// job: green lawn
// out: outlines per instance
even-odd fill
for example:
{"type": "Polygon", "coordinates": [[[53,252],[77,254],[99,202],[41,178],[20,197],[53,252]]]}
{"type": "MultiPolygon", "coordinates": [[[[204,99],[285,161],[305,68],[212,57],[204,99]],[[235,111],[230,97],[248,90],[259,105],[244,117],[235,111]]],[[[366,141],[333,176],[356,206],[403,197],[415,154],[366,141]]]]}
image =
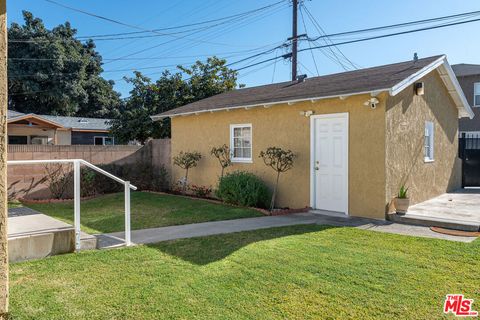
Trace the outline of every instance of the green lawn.
{"type": "Polygon", "coordinates": [[[480,241],[468,244],[379,233],[351,228],[342,228],[308,225],[263,230],[166,242],[155,245],[105,251],[84,252],[11,265],[11,314],[14,319],[292,319],[336,318],[341,319],[441,319],[443,302],[447,293],[463,293],[468,298],[475,299],[474,307],[480,311],[480,241]]]}
{"type": "MultiPolygon", "coordinates": [[[[131,192],[131,224],[132,230],[166,226],[241,218],[261,216],[262,214],[255,210],[218,204],[205,201],[178,196],[140,192],[131,192]]],[[[104,195],[91,200],[81,200],[81,219],[82,230],[88,233],[106,233],[124,230],[124,193],[104,195]]],[[[65,202],[63,203],[31,204],[27,206],[31,208],[68,223],[73,224],[73,202],[65,202]]]]}

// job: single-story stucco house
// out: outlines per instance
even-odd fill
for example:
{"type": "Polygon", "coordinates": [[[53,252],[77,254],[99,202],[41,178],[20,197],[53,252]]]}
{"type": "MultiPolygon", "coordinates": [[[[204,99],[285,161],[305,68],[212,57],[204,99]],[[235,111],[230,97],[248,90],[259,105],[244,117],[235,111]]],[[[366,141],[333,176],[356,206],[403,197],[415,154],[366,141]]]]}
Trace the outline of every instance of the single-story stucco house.
{"type": "Polygon", "coordinates": [[[109,119],[77,117],[55,116],[48,115],[26,114],[8,109],[7,122],[8,142],[10,145],[17,144],[74,145],[114,145],[114,139],[110,134],[110,130],[109,119]]]}
{"type": "MultiPolygon", "coordinates": [[[[260,151],[273,145],[296,152],[294,168],[281,176],[277,205],[282,207],[299,208],[309,206],[315,209],[341,212],[347,215],[384,219],[390,203],[402,185],[408,186],[412,204],[420,202],[461,186],[461,163],[458,157],[458,117],[473,117],[473,113],[445,56],[441,55],[404,62],[302,80],[234,90],[183,106],[152,117],[155,121],[170,116],[172,127],[172,156],[182,151],[199,151],[203,156],[197,167],[189,171],[189,182],[198,185],[216,186],[220,170],[217,160],[210,155],[211,147],[230,144],[233,164],[228,170],[243,170],[255,173],[272,187],[275,173],[258,158],[260,151]]],[[[182,178],[183,170],[173,166],[173,179],[182,178]]]]}

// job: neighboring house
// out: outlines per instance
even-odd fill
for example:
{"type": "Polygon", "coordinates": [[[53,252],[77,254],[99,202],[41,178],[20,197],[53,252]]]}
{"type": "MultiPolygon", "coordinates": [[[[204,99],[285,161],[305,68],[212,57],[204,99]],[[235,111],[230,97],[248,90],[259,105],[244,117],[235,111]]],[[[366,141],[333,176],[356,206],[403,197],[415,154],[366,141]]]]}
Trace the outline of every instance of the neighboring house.
{"type": "Polygon", "coordinates": [[[8,142],[10,145],[17,144],[71,145],[114,145],[114,138],[110,136],[109,131],[110,126],[108,123],[109,119],[58,116],[27,114],[8,110],[8,115],[7,119],[8,127],[8,142]]]}
{"type": "Polygon", "coordinates": [[[480,65],[470,64],[458,64],[456,65],[452,65],[452,67],[462,88],[467,100],[475,114],[475,118],[471,119],[464,118],[459,120],[459,128],[460,134],[464,133],[468,135],[472,134],[475,136],[480,136],[480,65]]]}
{"type": "MultiPolygon", "coordinates": [[[[403,183],[408,187],[412,203],[420,202],[461,186],[460,160],[457,155],[458,147],[458,117],[473,117],[473,113],[445,56],[436,56],[417,60],[307,79],[303,81],[287,82],[235,90],[192,103],[152,117],[155,121],[167,117],[171,118],[172,132],[171,147],[173,156],[182,151],[199,151],[203,156],[197,167],[189,171],[189,182],[197,185],[216,186],[220,170],[217,160],[210,155],[211,147],[230,144],[233,164],[227,171],[243,170],[255,173],[272,187],[275,175],[259,158],[259,152],[273,145],[296,152],[294,168],[281,176],[277,206],[295,208],[309,206],[313,208],[341,212],[351,215],[384,219],[389,204],[403,183]]],[[[173,166],[172,178],[179,179],[185,174],[180,168],[173,166]]]]}

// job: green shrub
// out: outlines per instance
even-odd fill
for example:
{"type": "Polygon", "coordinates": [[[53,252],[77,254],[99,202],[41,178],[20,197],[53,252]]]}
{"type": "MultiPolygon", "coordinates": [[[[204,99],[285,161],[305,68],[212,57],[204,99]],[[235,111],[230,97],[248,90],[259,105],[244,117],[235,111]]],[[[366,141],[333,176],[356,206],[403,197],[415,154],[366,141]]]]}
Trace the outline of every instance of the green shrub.
{"type": "Polygon", "coordinates": [[[219,182],[218,188],[216,192],[217,197],[227,203],[244,206],[251,207],[267,208],[271,199],[271,194],[264,182],[254,175],[250,173],[240,171],[236,171],[231,173],[226,174],[219,182]]]}
{"type": "MultiPolygon", "coordinates": [[[[168,172],[163,166],[158,169],[154,168],[152,165],[143,163],[136,163],[134,164],[115,164],[99,165],[100,168],[126,181],[130,181],[134,185],[138,187],[138,190],[161,191],[167,191],[169,187],[169,183],[168,172]]],[[[82,168],[82,177],[81,190],[82,196],[120,192],[124,191],[124,186],[108,177],[89,168],[82,168]]]]}

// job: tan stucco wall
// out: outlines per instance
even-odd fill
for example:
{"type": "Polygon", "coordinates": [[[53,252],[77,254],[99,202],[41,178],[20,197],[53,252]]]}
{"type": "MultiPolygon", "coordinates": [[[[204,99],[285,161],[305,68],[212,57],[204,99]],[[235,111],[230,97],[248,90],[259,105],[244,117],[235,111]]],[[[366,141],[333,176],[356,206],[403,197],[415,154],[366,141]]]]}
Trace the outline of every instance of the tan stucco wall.
{"type": "MultiPolygon", "coordinates": [[[[298,208],[310,205],[310,119],[300,115],[300,111],[313,110],[317,114],[349,112],[349,214],[383,219],[385,215],[385,172],[384,168],[385,160],[385,94],[379,97],[381,102],[375,111],[363,105],[370,95],[349,97],[345,100],[336,99],[320,100],[315,103],[305,102],[289,105],[276,105],[267,109],[260,107],[248,110],[242,109],[195,115],[174,117],[172,121],[172,157],[183,151],[199,151],[203,157],[198,167],[189,171],[189,183],[215,187],[221,171],[217,160],[210,155],[210,148],[230,143],[230,124],[238,124],[251,123],[253,135],[253,164],[236,164],[226,170],[244,170],[252,172],[272,186],[275,173],[271,168],[267,168],[258,157],[259,152],[271,146],[277,146],[294,151],[298,155],[292,170],[281,176],[278,197],[278,205],[298,208]]],[[[173,178],[175,182],[184,175],[184,171],[173,165],[173,178]]]]}
{"type": "MultiPolygon", "coordinates": [[[[37,128],[14,126],[10,125],[8,129],[8,135],[35,136],[48,136],[50,144],[54,144],[55,130],[50,128],[40,129],[42,128],[37,128]]],[[[71,145],[71,130],[57,130],[57,145],[71,145]]]]}
{"type": "Polygon", "coordinates": [[[458,112],[453,102],[437,72],[434,71],[421,80],[425,83],[425,95],[421,96],[415,95],[412,87],[406,89],[397,96],[389,98],[387,102],[386,123],[386,204],[397,194],[400,185],[404,184],[408,187],[412,203],[420,202],[461,186],[461,164],[458,156],[458,112]],[[424,139],[425,121],[434,121],[434,162],[424,163],[424,139]]]}

